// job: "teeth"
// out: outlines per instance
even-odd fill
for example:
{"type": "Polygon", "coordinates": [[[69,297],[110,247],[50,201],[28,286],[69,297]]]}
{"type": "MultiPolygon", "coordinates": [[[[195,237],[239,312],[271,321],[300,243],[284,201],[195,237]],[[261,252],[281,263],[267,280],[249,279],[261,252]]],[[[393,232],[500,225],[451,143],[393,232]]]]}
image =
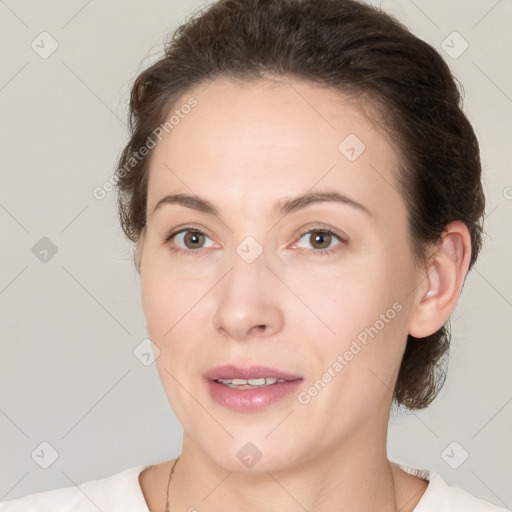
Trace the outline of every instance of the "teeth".
{"type": "Polygon", "coordinates": [[[257,387],[261,387],[274,384],[278,382],[286,382],[286,379],[265,378],[249,379],[248,380],[244,379],[235,378],[233,379],[218,379],[217,382],[227,385],[230,387],[248,386],[257,387]]]}

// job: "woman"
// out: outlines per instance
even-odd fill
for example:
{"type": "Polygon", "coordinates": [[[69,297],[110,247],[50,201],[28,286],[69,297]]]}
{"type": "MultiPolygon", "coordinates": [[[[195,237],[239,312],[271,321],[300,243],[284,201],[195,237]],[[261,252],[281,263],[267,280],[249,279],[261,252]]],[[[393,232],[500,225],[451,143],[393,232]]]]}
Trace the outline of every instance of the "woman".
{"type": "Polygon", "coordinates": [[[478,141],[460,106],[460,95],[448,68],[436,51],[384,13],[354,0],[220,0],[178,29],[164,56],[137,78],[131,94],[131,137],[117,168],[120,222],[128,238],[136,243],[135,264],[141,276],[143,308],[148,332],[158,354],[157,366],[167,397],[185,432],[180,457],[152,466],[138,466],[106,479],[37,494],[2,504],[1,511],[30,510],[216,511],[255,510],[446,511],[504,511],[446,483],[438,474],[389,461],[386,452],[387,426],[392,402],[412,410],[425,409],[434,399],[443,383],[440,367],[449,347],[448,321],[480,249],[484,207],[478,141]]]}

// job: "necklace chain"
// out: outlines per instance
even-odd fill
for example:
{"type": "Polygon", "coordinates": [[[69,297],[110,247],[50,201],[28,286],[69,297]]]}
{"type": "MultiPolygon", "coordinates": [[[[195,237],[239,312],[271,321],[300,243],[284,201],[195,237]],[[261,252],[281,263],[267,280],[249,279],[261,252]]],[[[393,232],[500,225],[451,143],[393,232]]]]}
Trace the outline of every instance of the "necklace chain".
{"type": "MultiPolygon", "coordinates": [[[[167,491],[167,499],[165,507],[165,512],[169,512],[169,506],[170,486],[171,480],[173,475],[176,464],[179,460],[179,456],[178,456],[171,469],[168,482],[167,491]]],[[[397,512],[397,508],[395,490],[395,486],[393,473],[391,470],[391,474],[393,485],[393,495],[395,512],[397,512]]]]}
{"type": "Polygon", "coordinates": [[[171,469],[168,482],[167,493],[167,499],[165,508],[165,512],[169,512],[169,501],[170,485],[172,476],[177,462],[178,462],[179,458],[179,456],[178,456],[171,469]]]}

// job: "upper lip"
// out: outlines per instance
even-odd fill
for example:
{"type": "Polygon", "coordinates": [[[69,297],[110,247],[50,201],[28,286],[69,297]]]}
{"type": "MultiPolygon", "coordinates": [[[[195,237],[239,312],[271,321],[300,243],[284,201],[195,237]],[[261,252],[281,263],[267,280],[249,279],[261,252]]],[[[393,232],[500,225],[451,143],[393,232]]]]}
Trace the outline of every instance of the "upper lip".
{"type": "Polygon", "coordinates": [[[211,369],[204,374],[204,378],[208,380],[229,379],[237,378],[249,380],[247,379],[265,378],[263,377],[290,380],[300,379],[303,377],[273,368],[265,366],[252,366],[246,367],[231,365],[223,365],[211,369]]]}

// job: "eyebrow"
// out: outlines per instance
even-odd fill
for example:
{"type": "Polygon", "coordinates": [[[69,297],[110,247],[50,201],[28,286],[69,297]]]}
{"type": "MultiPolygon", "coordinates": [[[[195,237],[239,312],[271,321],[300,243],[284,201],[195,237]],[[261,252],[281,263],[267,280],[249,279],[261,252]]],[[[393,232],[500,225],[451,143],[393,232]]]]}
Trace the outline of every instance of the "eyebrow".
{"type": "MultiPolygon", "coordinates": [[[[291,198],[282,199],[275,204],[272,211],[277,215],[283,216],[303,209],[313,204],[324,202],[332,202],[345,204],[365,213],[370,216],[374,216],[368,208],[352,199],[336,191],[327,191],[325,192],[310,192],[291,198]]],[[[200,212],[219,217],[219,211],[214,204],[207,200],[196,195],[181,194],[175,194],[167,195],[160,199],[154,208],[151,214],[152,215],[165,204],[176,204],[196,210],[200,212]]]]}

